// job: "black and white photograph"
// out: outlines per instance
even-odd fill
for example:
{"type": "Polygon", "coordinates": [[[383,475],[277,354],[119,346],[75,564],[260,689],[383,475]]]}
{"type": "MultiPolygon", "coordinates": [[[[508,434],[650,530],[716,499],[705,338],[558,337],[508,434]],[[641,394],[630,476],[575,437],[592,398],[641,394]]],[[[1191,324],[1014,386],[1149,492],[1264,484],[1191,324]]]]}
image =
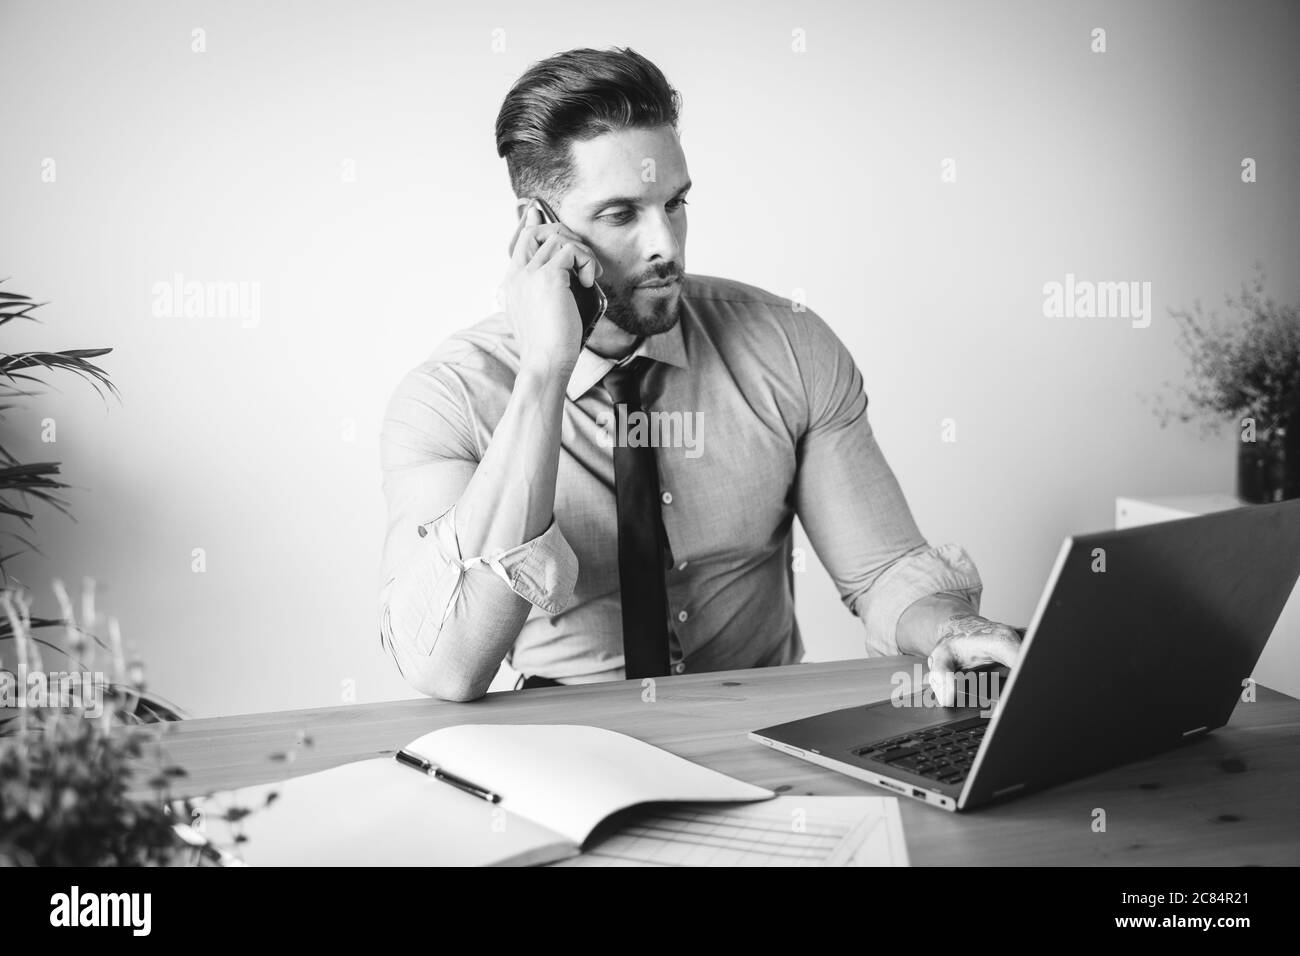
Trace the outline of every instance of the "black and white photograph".
{"type": "Polygon", "coordinates": [[[405,907],[412,867],[895,868],[867,879],[876,905],[1055,906],[1054,933],[1203,933],[1227,941],[1281,919],[1274,873],[1300,863],[1300,4],[1290,0],[863,0],[454,4],[408,0],[0,0],[0,869],[16,927],[183,940],[198,930],[197,894],[248,933],[270,906],[405,907]],[[997,871],[940,904],[925,867],[997,871]]]}

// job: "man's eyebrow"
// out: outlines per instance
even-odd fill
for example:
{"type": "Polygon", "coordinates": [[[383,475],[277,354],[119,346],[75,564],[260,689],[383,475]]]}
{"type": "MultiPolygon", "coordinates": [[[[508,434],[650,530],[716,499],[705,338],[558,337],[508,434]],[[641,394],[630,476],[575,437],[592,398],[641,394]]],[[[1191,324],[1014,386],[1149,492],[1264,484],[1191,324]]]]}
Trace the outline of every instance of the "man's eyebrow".
{"type": "MultiPolygon", "coordinates": [[[[588,211],[593,213],[609,206],[618,205],[638,205],[641,201],[641,197],[631,196],[618,196],[597,201],[588,205],[588,211]]],[[[682,186],[677,189],[672,198],[676,199],[692,187],[692,181],[688,179],[682,186]]]]}

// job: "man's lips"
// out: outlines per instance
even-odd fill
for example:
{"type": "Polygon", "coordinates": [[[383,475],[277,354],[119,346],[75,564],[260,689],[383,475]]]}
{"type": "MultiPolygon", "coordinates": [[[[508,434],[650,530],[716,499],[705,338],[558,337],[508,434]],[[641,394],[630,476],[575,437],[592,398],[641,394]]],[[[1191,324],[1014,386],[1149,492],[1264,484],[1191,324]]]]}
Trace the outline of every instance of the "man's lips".
{"type": "Polygon", "coordinates": [[[673,276],[673,277],[651,280],[637,285],[636,288],[659,288],[675,284],[680,281],[680,276],[673,276]]]}

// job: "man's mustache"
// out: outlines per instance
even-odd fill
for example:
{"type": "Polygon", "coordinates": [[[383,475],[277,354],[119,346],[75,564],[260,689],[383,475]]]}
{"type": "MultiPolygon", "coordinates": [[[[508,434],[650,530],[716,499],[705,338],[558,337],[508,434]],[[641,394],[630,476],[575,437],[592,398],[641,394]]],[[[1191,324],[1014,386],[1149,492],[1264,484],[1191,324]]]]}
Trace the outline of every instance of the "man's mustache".
{"type": "Polygon", "coordinates": [[[672,278],[681,278],[682,271],[679,265],[673,263],[645,275],[627,283],[628,287],[634,287],[650,281],[655,281],[672,278]]]}

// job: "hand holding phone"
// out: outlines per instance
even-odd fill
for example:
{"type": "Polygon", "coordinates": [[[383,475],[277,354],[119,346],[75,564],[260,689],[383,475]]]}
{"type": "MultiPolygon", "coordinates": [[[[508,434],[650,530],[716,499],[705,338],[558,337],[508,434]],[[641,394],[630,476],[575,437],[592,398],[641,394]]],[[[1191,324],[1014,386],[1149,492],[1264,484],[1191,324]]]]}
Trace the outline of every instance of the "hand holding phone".
{"type": "Polygon", "coordinates": [[[521,358],[530,343],[539,342],[548,353],[557,345],[551,339],[556,335],[567,340],[569,336],[551,326],[557,322],[564,327],[574,322],[579,330],[577,348],[560,348],[562,355],[551,355],[551,362],[573,362],[607,307],[607,300],[596,280],[603,270],[595,255],[582,239],[562,224],[546,202],[538,196],[522,200],[522,215],[510,244],[511,264],[503,289],[507,299],[506,305],[521,341],[521,358]],[[568,296],[559,295],[556,290],[561,285],[567,288],[568,296]],[[568,321],[555,313],[573,316],[568,321]]]}
{"type": "MultiPolygon", "coordinates": [[[[607,298],[593,276],[589,287],[583,284],[578,270],[571,270],[570,289],[575,299],[583,326],[581,345],[585,345],[598,320],[604,315],[607,308],[607,298]]],[[[559,224],[558,218],[542,197],[533,197],[532,201],[536,203],[547,223],[559,224]]]]}

